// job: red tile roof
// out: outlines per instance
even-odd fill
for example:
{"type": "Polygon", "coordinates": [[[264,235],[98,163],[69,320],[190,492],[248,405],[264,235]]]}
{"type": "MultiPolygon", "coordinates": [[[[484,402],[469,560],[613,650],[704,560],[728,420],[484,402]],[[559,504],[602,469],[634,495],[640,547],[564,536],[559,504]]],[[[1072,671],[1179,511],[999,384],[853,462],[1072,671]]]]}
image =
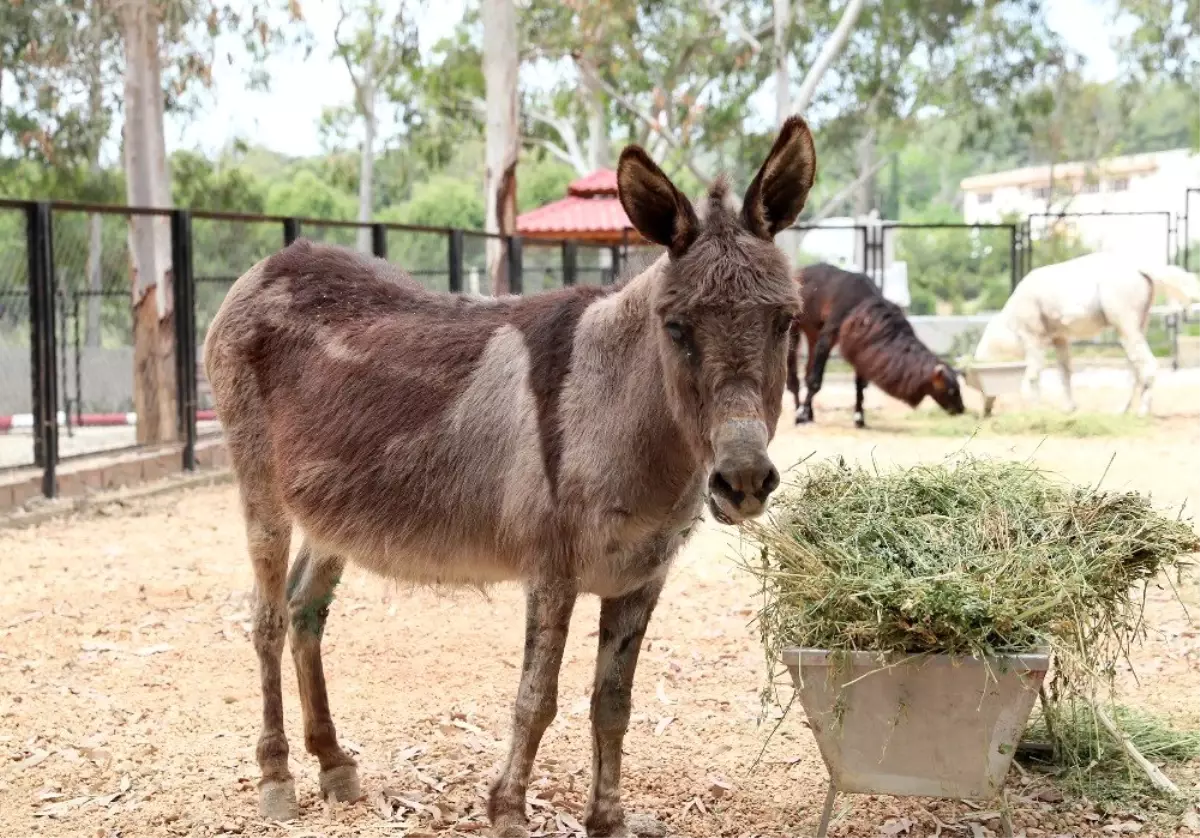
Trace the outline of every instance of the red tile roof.
{"type": "Polygon", "coordinates": [[[626,214],[617,198],[587,198],[572,195],[557,201],[522,214],[517,219],[517,231],[523,234],[563,234],[565,238],[568,234],[590,233],[610,233],[619,237],[623,231],[632,227],[626,214]]]}
{"type": "Polygon", "coordinates": [[[610,169],[599,169],[591,173],[577,179],[568,185],[568,194],[583,197],[588,197],[598,195],[617,197],[617,175],[615,171],[610,169]]]}

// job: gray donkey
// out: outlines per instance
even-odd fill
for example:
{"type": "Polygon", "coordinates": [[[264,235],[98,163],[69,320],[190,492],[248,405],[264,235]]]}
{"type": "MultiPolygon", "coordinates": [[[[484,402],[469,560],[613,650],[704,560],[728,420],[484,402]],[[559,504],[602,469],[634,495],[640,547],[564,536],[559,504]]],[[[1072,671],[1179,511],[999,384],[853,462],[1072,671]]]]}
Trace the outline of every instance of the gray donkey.
{"type": "Polygon", "coordinates": [[[582,592],[601,597],[599,648],[591,706],[593,777],[585,819],[588,835],[630,835],[620,800],[620,766],[637,655],[670,564],[707,503],[716,520],[733,524],[761,514],[780,479],[766,452],[782,407],[790,324],[800,304],[787,262],[772,238],[801,212],[816,170],[812,137],[803,119],[789,119],[736,211],[722,178],[695,208],[640,147],[625,148],[617,168],[620,200],[636,230],[668,251],[646,271],[615,288],[575,287],[533,296],[492,299],[430,293],[385,262],[301,240],[254,266],[231,289],[208,333],[204,361],[240,489],[256,591],[253,638],[260,668],[264,723],[257,747],[260,809],[266,818],[286,820],[299,814],[283,724],[280,658],[288,636],[299,683],[307,750],[319,759],[321,793],[346,801],[360,797],[356,763],[337,742],[322,669],[321,638],[334,588],[348,560],[387,577],[428,584],[473,585],[520,579],[527,596],[524,656],[507,761],[490,790],[488,813],[498,836],[526,836],[526,787],[540,739],[556,713],[558,676],[573,605],[582,592]],[[304,539],[289,574],[287,561],[293,523],[304,539]]]}

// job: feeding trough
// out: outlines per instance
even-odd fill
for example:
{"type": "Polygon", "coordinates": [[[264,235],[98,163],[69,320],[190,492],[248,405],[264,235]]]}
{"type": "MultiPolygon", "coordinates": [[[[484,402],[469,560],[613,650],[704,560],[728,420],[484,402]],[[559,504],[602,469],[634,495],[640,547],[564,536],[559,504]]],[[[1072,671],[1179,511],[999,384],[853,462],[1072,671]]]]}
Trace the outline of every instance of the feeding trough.
{"type": "Polygon", "coordinates": [[[1095,719],[1162,790],[1172,790],[1094,701],[1096,673],[1115,672],[1118,656],[1138,637],[1144,600],[1133,595],[1138,585],[1181,563],[1181,557],[1200,548],[1200,540],[1187,522],[1159,513],[1140,495],[1066,485],[1027,463],[960,456],[954,461],[884,472],[835,460],[814,464],[777,500],[770,521],[750,527],[759,550],[746,567],[761,579],[764,601],[758,620],[768,660],[787,667],[831,777],[819,834],[826,834],[837,791],[983,799],[999,794],[1035,700],[1049,703],[1043,686],[1051,657],[1055,660],[1056,694],[1085,702],[1095,719]]]}
{"type": "Polygon", "coordinates": [[[972,363],[965,370],[964,380],[967,385],[979,391],[985,398],[985,416],[990,415],[995,400],[998,396],[1016,394],[1020,392],[1027,365],[1024,361],[1004,362],[972,363]]]}
{"type": "Polygon", "coordinates": [[[1049,665],[1048,653],[1021,654],[984,659],[939,655],[883,656],[866,652],[836,653],[812,649],[784,649],[783,656],[831,778],[818,835],[825,836],[836,792],[906,795],[950,798],[991,799],[998,795],[1049,665]]]}

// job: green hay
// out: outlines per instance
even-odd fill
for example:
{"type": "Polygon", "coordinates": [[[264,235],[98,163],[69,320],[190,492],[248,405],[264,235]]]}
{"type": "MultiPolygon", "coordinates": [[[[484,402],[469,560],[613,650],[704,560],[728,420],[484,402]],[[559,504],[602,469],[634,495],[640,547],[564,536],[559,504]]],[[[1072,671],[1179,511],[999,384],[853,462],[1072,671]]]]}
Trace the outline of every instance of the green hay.
{"type": "Polygon", "coordinates": [[[747,527],[759,551],[746,567],[759,578],[765,603],[757,618],[772,673],[778,670],[784,647],[891,653],[937,653],[981,657],[1049,648],[1054,657],[1054,695],[1095,701],[1100,687],[1111,684],[1118,663],[1144,633],[1142,597],[1130,595],[1135,587],[1169,568],[1180,569],[1183,555],[1200,550],[1200,540],[1188,523],[1160,515],[1140,494],[1069,486],[1027,463],[962,457],[955,461],[880,474],[839,460],[814,465],[774,503],[772,520],[747,527]]]}
{"type": "Polygon", "coordinates": [[[962,437],[974,434],[1006,436],[1049,436],[1077,438],[1130,436],[1140,434],[1152,427],[1149,419],[1129,414],[1101,413],[1066,413],[1050,410],[1001,412],[987,418],[964,414],[956,417],[934,410],[918,410],[907,414],[898,429],[911,433],[930,436],[962,437]]]}
{"type": "MultiPolygon", "coordinates": [[[[1148,780],[1144,773],[1132,765],[1121,748],[1097,722],[1089,706],[1077,700],[1066,699],[1052,703],[1053,722],[1048,727],[1043,711],[1036,711],[1026,730],[1025,741],[1056,744],[1054,755],[1018,755],[1022,762],[1032,769],[1052,774],[1063,789],[1074,796],[1087,798],[1103,806],[1123,807],[1135,803],[1158,806],[1162,795],[1148,780]]],[[[1200,731],[1179,731],[1157,715],[1119,705],[1107,708],[1115,723],[1147,759],[1158,765],[1179,765],[1200,759],[1200,731]]]]}

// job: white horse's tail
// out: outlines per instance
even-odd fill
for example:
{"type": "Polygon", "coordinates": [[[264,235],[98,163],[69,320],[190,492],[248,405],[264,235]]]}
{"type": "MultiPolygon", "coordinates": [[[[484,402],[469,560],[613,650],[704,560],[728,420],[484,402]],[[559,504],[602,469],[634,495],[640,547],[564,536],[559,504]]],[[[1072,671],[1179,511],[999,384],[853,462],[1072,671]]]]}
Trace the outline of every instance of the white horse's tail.
{"type": "Polygon", "coordinates": [[[1200,302],[1200,276],[1194,273],[1190,273],[1178,267],[1170,265],[1164,265],[1151,268],[1139,267],[1138,271],[1153,283],[1156,291],[1162,291],[1175,302],[1185,305],[1200,302]]]}

